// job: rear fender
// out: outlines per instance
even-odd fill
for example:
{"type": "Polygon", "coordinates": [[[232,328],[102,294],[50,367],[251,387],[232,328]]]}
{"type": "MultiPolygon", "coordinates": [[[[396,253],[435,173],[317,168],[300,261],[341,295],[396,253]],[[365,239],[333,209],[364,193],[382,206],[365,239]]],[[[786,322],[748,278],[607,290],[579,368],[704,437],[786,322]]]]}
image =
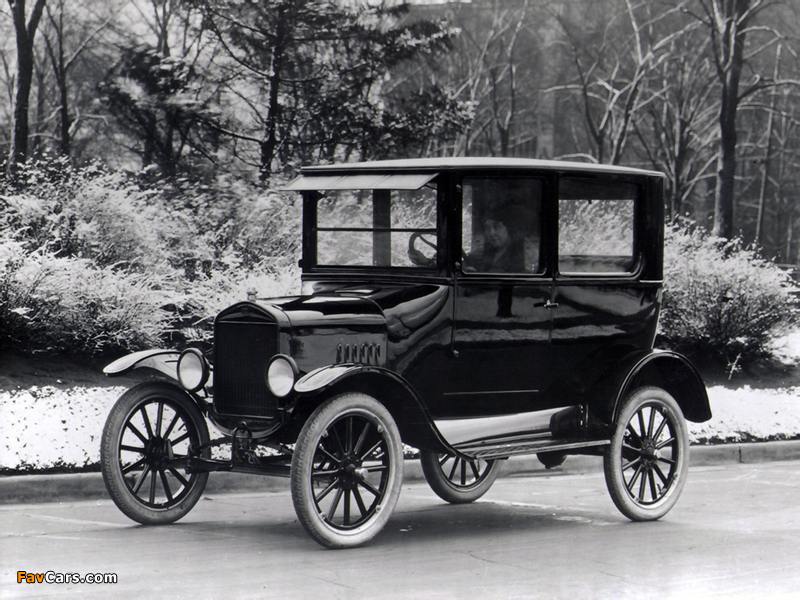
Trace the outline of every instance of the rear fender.
{"type": "Polygon", "coordinates": [[[168,376],[173,380],[178,381],[177,370],[177,364],[180,357],[180,352],[174,350],[152,349],[137,352],[127,355],[116,360],[105,367],[102,371],[108,376],[118,376],[137,368],[152,368],[168,376]]]}
{"type": "Polygon", "coordinates": [[[301,378],[295,383],[294,390],[298,395],[297,402],[301,405],[314,405],[321,402],[320,395],[325,399],[341,393],[352,392],[360,392],[370,395],[383,404],[391,413],[399,429],[403,442],[417,448],[422,448],[442,452],[455,453],[454,449],[449,446],[435,426],[429,412],[416,392],[408,382],[394,372],[378,366],[355,364],[337,364],[314,370],[301,378]]]}
{"type": "Polygon", "coordinates": [[[615,399],[613,411],[613,422],[616,422],[623,399],[637,388],[650,385],[660,387],[672,395],[678,403],[686,419],[693,422],[704,422],[710,419],[712,415],[706,388],[701,377],[693,365],[682,355],[669,351],[653,350],[634,363],[621,385],[615,399]]]}

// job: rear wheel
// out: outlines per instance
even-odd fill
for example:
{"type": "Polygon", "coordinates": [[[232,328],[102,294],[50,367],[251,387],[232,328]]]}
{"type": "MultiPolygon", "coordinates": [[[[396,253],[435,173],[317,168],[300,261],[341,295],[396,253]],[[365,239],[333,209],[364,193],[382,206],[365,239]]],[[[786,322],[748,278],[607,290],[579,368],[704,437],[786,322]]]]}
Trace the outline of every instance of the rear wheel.
{"type": "Polygon", "coordinates": [[[689,447],[687,427],[681,410],[674,398],[664,390],[656,387],[644,387],[633,392],[623,403],[610,445],[604,457],[604,469],[607,486],[612,499],[619,510],[628,518],[635,521],[655,520],[666,514],[676,503],[683,489],[688,472],[688,457],[689,447]]]}
{"type": "Polygon", "coordinates": [[[458,504],[473,502],[485,494],[490,488],[498,477],[501,467],[501,460],[491,460],[467,459],[452,455],[421,450],[420,455],[420,462],[424,476],[433,491],[441,498],[449,503],[458,504]]]}
{"type": "Polygon", "coordinates": [[[369,541],[382,529],[390,517],[400,494],[403,469],[403,449],[396,423],[386,408],[372,397],[359,393],[347,393],[332,399],[318,408],[304,425],[295,447],[290,478],[293,503],[300,522],[313,539],[329,548],[354,547],[369,541]]]}
{"type": "MultiPolygon", "coordinates": [[[[208,472],[191,472],[175,465],[175,461],[188,457],[192,451],[208,441],[208,429],[200,410],[185,393],[168,383],[148,382],[131,388],[121,396],[110,412],[103,430],[101,445],[101,470],[106,487],[113,501],[126,516],[142,524],[164,524],[174,522],[186,515],[201,497],[208,478],[208,472]]],[[[207,448],[202,456],[209,456],[207,448]]]]}

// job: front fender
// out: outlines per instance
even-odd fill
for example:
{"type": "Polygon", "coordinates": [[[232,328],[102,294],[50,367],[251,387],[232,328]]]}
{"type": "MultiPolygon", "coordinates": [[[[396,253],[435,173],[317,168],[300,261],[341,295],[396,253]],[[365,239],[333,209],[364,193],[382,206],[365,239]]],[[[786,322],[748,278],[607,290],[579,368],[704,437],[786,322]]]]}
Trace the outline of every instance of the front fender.
{"type": "Polygon", "coordinates": [[[312,394],[326,389],[334,385],[337,381],[370,368],[359,364],[338,364],[323,367],[313,370],[302,377],[295,383],[294,390],[299,394],[312,394]]]}
{"type": "Polygon", "coordinates": [[[128,372],[134,369],[146,367],[154,369],[178,381],[177,370],[177,364],[180,357],[180,352],[174,350],[152,349],[132,353],[116,360],[105,367],[102,371],[108,376],[117,376],[128,372]]]}
{"type": "Polygon", "coordinates": [[[407,381],[392,371],[378,366],[358,364],[337,364],[320,368],[310,372],[296,382],[294,388],[300,402],[305,398],[321,394],[326,398],[341,393],[355,391],[368,394],[383,404],[391,413],[400,431],[403,442],[414,447],[435,451],[453,453],[457,453],[445,440],[436,427],[423,401],[407,381]]]}

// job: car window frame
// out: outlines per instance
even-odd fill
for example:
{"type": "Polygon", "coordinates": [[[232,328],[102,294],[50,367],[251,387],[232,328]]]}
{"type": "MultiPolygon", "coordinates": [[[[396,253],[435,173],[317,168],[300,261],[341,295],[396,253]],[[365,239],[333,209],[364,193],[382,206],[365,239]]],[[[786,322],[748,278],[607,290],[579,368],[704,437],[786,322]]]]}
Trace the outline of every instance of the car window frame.
{"type": "MultiPolygon", "coordinates": [[[[436,264],[430,265],[392,265],[388,266],[319,264],[319,255],[318,232],[330,228],[319,228],[318,205],[326,190],[312,189],[301,189],[303,201],[302,234],[302,251],[299,265],[305,273],[341,273],[374,274],[379,276],[383,273],[392,274],[415,273],[434,274],[440,272],[447,261],[445,224],[447,220],[443,214],[446,209],[445,198],[445,184],[441,172],[429,178],[422,187],[436,185],[436,216],[435,233],[437,240],[436,264]]],[[[394,188],[373,187],[368,189],[374,194],[375,190],[391,192],[394,188]]],[[[351,188],[336,188],[336,191],[346,190],[351,188]]]]}
{"type": "Polygon", "coordinates": [[[455,263],[455,271],[459,278],[464,278],[470,282],[507,280],[537,281],[553,280],[552,247],[552,228],[548,225],[551,219],[554,185],[554,173],[540,170],[524,171],[483,171],[478,169],[460,172],[457,181],[457,193],[453,207],[454,217],[452,227],[452,247],[454,255],[457,259],[455,263]],[[464,269],[462,253],[463,245],[463,227],[464,181],[470,179],[495,179],[499,180],[522,179],[536,179],[542,181],[541,211],[540,217],[540,251],[539,258],[540,268],[539,272],[511,272],[469,271],[464,269]]]}
{"type": "Polygon", "coordinates": [[[553,264],[554,278],[558,281],[615,280],[630,281],[639,279],[642,275],[646,250],[642,237],[646,223],[648,208],[647,204],[650,192],[647,181],[641,178],[622,175],[601,175],[590,173],[569,172],[559,174],[554,190],[553,209],[555,216],[551,223],[553,242],[553,264]],[[630,270],[613,272],[592,272],[560,271],[560,259],[559,236],[561,231],[560,210],[560,185],[562,179],[581,179],[599,181],[607,181],[619,184],[634,184],[637,189],[637,195],[634,201],[633,230],[633,263],[630,270]]]}

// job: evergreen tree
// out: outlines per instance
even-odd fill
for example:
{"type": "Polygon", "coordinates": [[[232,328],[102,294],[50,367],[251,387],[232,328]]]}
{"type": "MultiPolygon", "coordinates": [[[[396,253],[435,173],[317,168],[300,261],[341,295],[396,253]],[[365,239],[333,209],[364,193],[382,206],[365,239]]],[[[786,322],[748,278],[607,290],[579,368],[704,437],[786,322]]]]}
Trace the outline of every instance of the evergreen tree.
{"type": "Polygon", "coordinates": [[[349,7],[330,0],[268,0],[261,2],[242,2],[222,0],[198,0],[206,15],[205,23],[217,35],[226,52],[216,60],[217,74],[230,82],[227,96],[238,123],[229,133],[236,139],[257,144],[258,154],[254,159],[264,179],[281,167],[316,160],[330,161],[406,155],[425,151],[433,137],[453,135],[468,119],[465,107],[451,100],[443,87],[429,86],[411,91],[402,86],[392,87],[393,72],[408,61],[432,61],[438,52],[448,50],[453,33],[442,20],[410,20],[408,5],[374,6],[360,3],[349,7]]]}

